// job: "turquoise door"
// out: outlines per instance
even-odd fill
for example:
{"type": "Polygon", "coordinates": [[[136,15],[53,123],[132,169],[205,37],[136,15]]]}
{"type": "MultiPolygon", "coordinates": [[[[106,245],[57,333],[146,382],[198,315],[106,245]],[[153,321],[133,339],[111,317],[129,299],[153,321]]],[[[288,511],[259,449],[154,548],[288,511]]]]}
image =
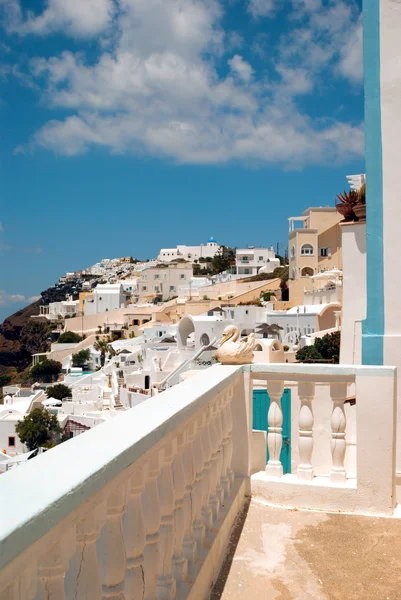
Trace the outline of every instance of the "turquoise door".
{"type": "MultiPolygon", "coordinates": [[[[283,443],[280,458],[283,468],[284,473],[291,473],[291,389],[285,389],[281,401],[283,416],[283,443]]],[[[253,392],[253,429],[259,430],[268,431],[268,424],[267,417],[270,404],[270,399],[266,390],[256,388],[253,392]]],[[[267,446],[266,451],[266,460],[269,461],[269,452],[267,446]]]]}

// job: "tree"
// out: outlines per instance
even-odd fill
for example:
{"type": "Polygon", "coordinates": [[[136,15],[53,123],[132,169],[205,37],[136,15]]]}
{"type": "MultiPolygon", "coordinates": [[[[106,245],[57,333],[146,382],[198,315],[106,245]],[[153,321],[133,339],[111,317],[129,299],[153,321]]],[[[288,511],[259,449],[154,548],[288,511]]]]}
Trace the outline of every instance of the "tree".
{"type": "Polygon", "coordinates": [[[340,346],[341,336],[340,332],[336,332],[324,335],[322,338],[316,338],[315,342],[315,346],[321,355],[323,359],[329,360],[333,360],[334,363],[338,364],[339,362],[340,346]]]}
{"type": "Polygon", "coordinates": [[[2,387],[6,386],[10,383],[11,379],[11,376],[6,374],[0,374],[0,387],[2,387]]]}
{"type": "Polygon", "coordinates": [[[296,359],[301,362],[306,362],[323,361],[339,363],[340,343],[341,336],[340,332],[335,332],[333,333],[324,335],[322,338],[316,338],[313,346],[306,346],[297,352],[296,359]]]}
{"type": "Polygon", "coordinates": [[[229,248],[225,246],[221,246],[218,251],[215,255],[212,260],[212,270],[214,274],[216,274],[225,271],[230,268],[235,261],[235,255],[233,249],[229,248]]]}
{"type": "Polygon", "coordinates": [[[310,346],[305,346],[297,352],[296,357],[297,361],[302,362],[313,362],[322,360],[322,356],[316,348],[314,344],[310,346]]]}
{"type": "Polygon", "coordinates": [[[51,330],[49,324],[41,322],[32,318],[24,326],[22,330],[20,339],[21,345],[25,349],[31,354],[46,352],[49,348],[49,341],[51,330]]]}
{"type": "Polygon", "coordinates": [[[46,382],[50,382],[54,380],[60,373],[62,368],[62,364],[60,362],[45,358],[45,359],[34,365],[30,370],[30,374],[31,378],[36,379],[40,381],[46,382]]]}
{"type": "Polygon", "coordinates": [[[89,363],[91,356],[90,350],[88,349],[83,349],[79,351],[79,352],[72,355],[72,366],[75,367],[83,367],[89,363]]]}
{"type": "Polygon", "coordinates": [[[60,335],[57,341],[57,343],[78,343],[82,341],[82,337],[78,334],[72,331],[66,331],[60,335]]]}
{"type": "Polygon", "coordinates": [[[100,352],[100,363],[102,367],[104,366],[105,362],[106,354],[108,354],[110,358],[115,355],[115,352],[113,348],[109,343],[109,339],[105,339],[101,340],[98,335],[97,337],[96,335],[96,340],[94,344],[93,345],[95,349],[96,350],[100,352]]]}
{"type": "Polygon", "coordinates": [[[63,384],[59,383],[61,384],[56,384],[47,388],[46,393],[48,398],[52,398],[60,400],[71,397],[71,389],[67,386],[63,384]]]}
{"type": "Polygon", "coordinates": [[[28,415],[24,416],[23,420],[17,423],[15,428],[21,442],[27,446],[30,451],[40,447],[45,447],[49,448],[55,446],[62,431],[56,415],[51,414],[49,410],[41,408],[35,408],[28,415]]]}

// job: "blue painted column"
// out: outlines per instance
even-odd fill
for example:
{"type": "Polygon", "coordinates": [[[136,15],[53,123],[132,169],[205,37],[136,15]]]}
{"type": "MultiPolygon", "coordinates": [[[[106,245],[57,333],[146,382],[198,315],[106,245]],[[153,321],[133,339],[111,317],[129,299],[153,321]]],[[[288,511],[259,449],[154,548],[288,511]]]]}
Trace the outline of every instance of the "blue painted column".
{"type": "Polygon", "coordinates": [[[384,307],[384,274],[383,265],[384,261],[383,244],[383,171],[382,148],[381,99],[380,64],[380,0],[363,0],[363,44],[364,66],[365,104],[365,151],[367,186],[367,254],[367,317],[362,326],[362,364],[383,365],[384,307]]]}

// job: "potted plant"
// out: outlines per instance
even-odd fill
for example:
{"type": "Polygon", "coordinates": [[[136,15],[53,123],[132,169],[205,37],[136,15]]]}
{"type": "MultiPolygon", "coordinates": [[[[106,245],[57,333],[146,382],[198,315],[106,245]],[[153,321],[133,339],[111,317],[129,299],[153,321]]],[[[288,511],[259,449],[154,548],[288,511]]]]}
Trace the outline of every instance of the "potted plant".
{"type": "Polygon", "coordinates": [[[345,221],[349,221],[353,220],[355,216],[354,209],[357,203],[358,193],[352,190],[348,192],[345,190],[342,194],[338,194],[337,197],[340,201],[336,206],[337,211],[343,216],[345,221]]]}
{"type": "Polygon", "coordinates": [[[357,202],[353,210],[356,216],[361,220],[365,220],[366,218],[366,184],[363,184],[359,191],[357,195],[357,202]]]}

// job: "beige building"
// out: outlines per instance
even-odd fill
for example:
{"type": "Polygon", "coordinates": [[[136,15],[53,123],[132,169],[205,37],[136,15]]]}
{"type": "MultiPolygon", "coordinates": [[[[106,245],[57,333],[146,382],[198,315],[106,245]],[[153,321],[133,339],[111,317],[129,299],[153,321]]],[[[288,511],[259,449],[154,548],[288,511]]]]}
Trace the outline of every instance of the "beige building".
{"type": "Polygon", "coordinates": [[[173,297],[178,296],[178,287],[187,285],[193,275],[193,271],[192,264],[187,262],[180,263],[171,263],[167,265],[151,267],[143,271],[138,282],[138,287],[139,301],[148,301],[158,296],[165,300],[173,297]]]}
{"type": "Polygon", "coordinates": [[[304,292],[312,289],[312,276],[320,272],[334,268],[342,269],[341,235],[340,222],[343,218],[333,207],[308,208],[301,216],[289,218],[289,280],[290,300],[292,304],[302,304],[304,292]]]}

